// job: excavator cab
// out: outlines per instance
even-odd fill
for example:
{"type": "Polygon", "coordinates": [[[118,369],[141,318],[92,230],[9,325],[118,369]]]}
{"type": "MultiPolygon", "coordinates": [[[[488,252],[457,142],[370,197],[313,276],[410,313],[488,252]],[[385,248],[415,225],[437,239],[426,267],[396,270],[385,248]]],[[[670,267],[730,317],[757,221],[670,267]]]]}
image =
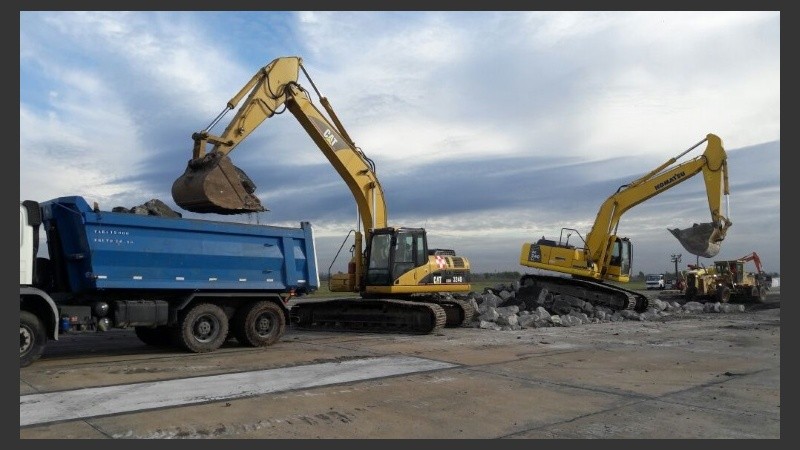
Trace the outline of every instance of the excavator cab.
{"type": "Polygon", "coordinates": [[[613,240],[611,245],[610,260],[608,267],[607,277],[616,281],[629,280],[632,268],[632,244],[629,238],[621,238],[617,236],[612,236],[613,240]]]}
{"type": "Polygon", "coordinates": [[[366,286],[390,286],[403,275],[416,268],[428,264],[427,246],[425,230],[420,228],[393,228],[389,227],[373,230],[367,249],[366,286]]]}

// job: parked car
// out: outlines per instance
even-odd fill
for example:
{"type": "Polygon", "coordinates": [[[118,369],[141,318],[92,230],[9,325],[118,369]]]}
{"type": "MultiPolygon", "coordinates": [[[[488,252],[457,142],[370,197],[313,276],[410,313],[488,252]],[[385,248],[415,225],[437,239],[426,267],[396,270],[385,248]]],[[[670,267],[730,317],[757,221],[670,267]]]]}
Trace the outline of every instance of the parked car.
{"type": "Polygon", "coordinates": [[[663,274],[648,274],[645,278],[645,282],[647,290],[654,289],[658,289],[662,290],[665,289],[665,279],[663,274]]]}

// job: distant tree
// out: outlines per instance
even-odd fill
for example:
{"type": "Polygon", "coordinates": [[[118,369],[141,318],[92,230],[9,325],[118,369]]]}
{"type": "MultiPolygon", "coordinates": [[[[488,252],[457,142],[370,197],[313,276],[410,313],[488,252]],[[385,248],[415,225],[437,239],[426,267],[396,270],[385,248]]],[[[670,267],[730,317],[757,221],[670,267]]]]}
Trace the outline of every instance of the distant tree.
{"type": "Polygon", "coordinates": [[[472,273],[471,276],[473,281],[513,281],[521,279],[521,273],[517,271],[502,271],[500,272],[472,273]]]}
{"type": "Polygon", "coordinates": [[[637,280],[642,281],[645,279],[645,275],[643,271],[639,271],[639,272],[637,276],[637,280]]]}

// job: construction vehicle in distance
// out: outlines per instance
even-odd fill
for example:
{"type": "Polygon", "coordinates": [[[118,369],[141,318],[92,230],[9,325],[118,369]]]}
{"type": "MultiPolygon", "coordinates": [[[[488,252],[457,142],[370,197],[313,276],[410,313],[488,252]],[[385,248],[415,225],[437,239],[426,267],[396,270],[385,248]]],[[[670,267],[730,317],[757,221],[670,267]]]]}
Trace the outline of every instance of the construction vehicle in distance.
{"type": "Polygon", "coordinates": [[[687,250],[696,255],[716,255],[731,223],[720,211],[722,195],[729,195],[726,153],[718,136],[709,133],[703,140],[639,178],[622,186],[601,205],[592,228],[585,240],[576,229],[562,228],[558,242],[542,238],[535,242],[523,243],[520,255],[520,265],[567,275],[526,274],[521,277],[518,298],[535,299],[542,295],[558,294],[576,297],[587,302],[617,310],[646,311],[649,301],[645,295],[605,282],[612,281],[623,283],[629,282],[632,268],[632,244],[629,238],[617,236],[617,230],[621,216],[631,208],[687,180],[698,173],[703,173],[711,215],[711,222],[681,230],[670,230],[687,250]],[[673,167],[677,160],[705,142],[707,146],[703,154],[673,167]],[[569,238],[575,234],[582,242],[570,243],[569,238]]]}
{"type": "Polygon", "coordinates": [[[759,281],[759,283],[764,285],[765,287],[770,288],[772,287],[772,276],[764,272],[762,264],[759,255],[755,251],[738,259],[745,262],[753,261],[756,271],[752,276],[759,281]]]}
{"type": "Polygon", "coordinates": [[[698,265],[689,265],[689,269],[686,274],[687,285],[683,295],[687,301],[715,301],[726,303],[732,300],[762,303],[766,302],[767,292],[771,286],[771,277],[764,273],[758,255],[754,252],[741,258],[734,260],[722,260],[714,261],[714,266],[708,268],[698,265]],[[747,261],[754,261],[757,272],[746,272],[744,266],[747,261]]]}
{"type": "Polygon", "coordinates": [[[177,205],[192,212],[230,214],[265,211],[260,201],[254,194],[255,185],[245,173],[231,162],[228,154],[264,121],[288,108],[345,182],[355,199],[359,218],[356,229],[347,273],[329,276],[330,291],[359,293],[361,297],[299,303],[292,308],[292,316],[298,327],[309,328],[334,326],[341,330],[431,332],[443,326],[459,326],[470,321],[475,311],[469,303],[446,294],[470,292],[470,265],[468,259],[450,250],[428,248],[426,229],[389,226],[384,192],[377,177],[375,165],[352,140],[325,97],[321,95],[306,71],[300,57],[279,57],[260,69],[231,100],[205,130],[193,134],[194,149],[185,171],[173,184],[172,195],[177,205]],[[220,137],[208,131],[242,100],[246,98],[220,137]],[[330,119],[313,104],[308,92],[298,82],[300,69],[309,81],[330,119]],[[210,151],[205,150],[209,143],[214,145],[210,151]]]}
{"type": "Polygon", "coordinates": [[[245,346],[266,347],[281,339],[289,320],[288,301],[298,289],[313,293],[319,285],[313,230],[309,222],[302,222],[298,228],[155,216],[100,210],[98,206],[90,207],[83,197],[69,196],[42,202],[27,200],[20,203],[20,367],[28,366],[41,356],[48,341],[57,341],[62,334],[103,331],[112,328],[133,328],[139,339],[147,345],[160,346],[174,343],[192,352],[211,352],[220,347],[230,335],[245,346]],[[36,257],[45,244],[48,257],[36,257]],[[46,232],[46,243],[40,241],[40,227],[46,232]]]}

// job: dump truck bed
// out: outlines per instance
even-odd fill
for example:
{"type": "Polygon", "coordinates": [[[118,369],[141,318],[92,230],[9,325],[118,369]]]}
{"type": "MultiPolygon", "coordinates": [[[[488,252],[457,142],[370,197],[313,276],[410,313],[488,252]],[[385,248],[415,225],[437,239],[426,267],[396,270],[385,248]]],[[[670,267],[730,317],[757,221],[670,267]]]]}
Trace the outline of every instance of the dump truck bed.
{"type": "Polygon", "coordinates": [[[61,285],[76,293],[110,289],[133,289],[257,291],[283,293],[297,288],[313,293],[319,286],[313,231],[309,222],[302,222],[298,228],[181,218],[174,218],[105,211],[94,211],[82,197],[70,196],[42,202],[43,222],[50,245],[50,260],[64,262],[55,266],[66,268],[58,276],[61,285]]]}

